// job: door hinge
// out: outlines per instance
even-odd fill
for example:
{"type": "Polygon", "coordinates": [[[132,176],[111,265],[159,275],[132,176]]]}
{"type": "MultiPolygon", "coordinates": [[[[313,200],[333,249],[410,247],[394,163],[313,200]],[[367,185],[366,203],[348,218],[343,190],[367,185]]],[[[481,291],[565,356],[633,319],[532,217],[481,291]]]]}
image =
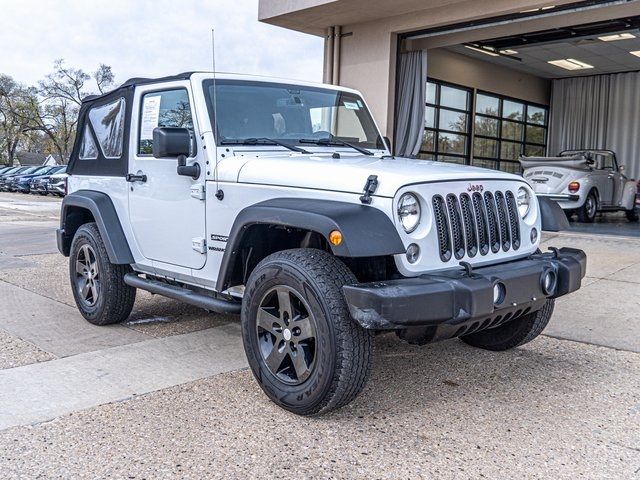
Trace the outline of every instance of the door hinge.
{"type": "Polygon", "coordinates": [[[191,197],[201,200],[205,200],[206,197],[205,186],[204,184],[193,184],[190,189],[190,193],[191,197]]]}
{"type": "Polygon", "coordinates": [[[207,245],[206,243],[206,239],[202,237],[194,237],[196,238],[192,238],[192,249],[197,252],[202,254],[206,253],[206,249],[207,245]]]}

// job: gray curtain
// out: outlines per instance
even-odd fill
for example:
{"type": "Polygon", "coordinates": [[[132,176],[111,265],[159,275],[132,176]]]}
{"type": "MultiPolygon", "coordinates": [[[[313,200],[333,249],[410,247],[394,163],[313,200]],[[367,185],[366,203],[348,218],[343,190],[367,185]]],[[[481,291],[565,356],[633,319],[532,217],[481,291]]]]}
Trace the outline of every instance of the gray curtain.
{"type": "Polygon", "coordinates": [[[627,166],[627,175],[632,178],[640,178],[640,72],[626,73],[554,80],[552,85],[551,118],[549,133],[549,154],[554,155],[565,149],[592,148],[611,149],[617,154],[618,162],[627,166]]]}
{"type": "Polygon", "coordinates": [[[427,64],[427,51],[413,51],[401,54],[399,65],[399,74],[398,97],[396,103],[395,155],[413,157],[418,153],[423,137],[424,127],[426,92],[427,64]]]}

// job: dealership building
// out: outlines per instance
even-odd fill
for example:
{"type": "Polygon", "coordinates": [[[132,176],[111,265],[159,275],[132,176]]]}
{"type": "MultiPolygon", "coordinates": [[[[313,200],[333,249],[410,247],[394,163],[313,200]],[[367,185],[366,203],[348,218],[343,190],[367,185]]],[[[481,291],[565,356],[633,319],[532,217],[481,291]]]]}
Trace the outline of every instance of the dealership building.
{"type": "Polygon", "coordinates": [[[382,131],[391,139],[395,153],[433,160],[468,164],[516,172],[520,171],[519,155],[554,155],[566,149],[613,149],[629,177],[640,178],[640,0],[616,1],[449,0],[259,0],[260,21],[325,38],[324,82],[356,88],[363,93],[382,131]]]}

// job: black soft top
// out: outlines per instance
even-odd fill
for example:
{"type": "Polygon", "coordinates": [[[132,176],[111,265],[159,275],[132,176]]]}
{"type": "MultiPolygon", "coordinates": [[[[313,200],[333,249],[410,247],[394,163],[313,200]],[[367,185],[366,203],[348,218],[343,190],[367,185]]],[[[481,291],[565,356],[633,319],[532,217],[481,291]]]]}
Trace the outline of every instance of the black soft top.
{"type": "Polygon", "coordinates": [[[70,156],[67,173],[71,175],[118,176],[126,176],[128,170],[131,116],[134,90],[135,86],[189,79],[194,72],[186,72],[175,75],[156,78],[131,78],[113,90],[100,95],[91,95],[84,98],[80,109],[73,149],[70,156]],[[91,108],[112,103],[121,98],[125,99],[124,133],[122,155],[118,158],[105,158],[96,135],[88,121],[88,113],[91,108]],[[89,125],[88,129],[98,151],[96,159],[79,159],[80,150],[86,125],[89,125]]]}

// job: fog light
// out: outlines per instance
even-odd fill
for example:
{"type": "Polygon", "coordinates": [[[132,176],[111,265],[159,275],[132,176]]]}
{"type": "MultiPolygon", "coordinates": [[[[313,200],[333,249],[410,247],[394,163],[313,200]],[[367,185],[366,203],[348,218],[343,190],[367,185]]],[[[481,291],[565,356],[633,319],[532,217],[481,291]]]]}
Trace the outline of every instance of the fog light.
{"type": "Polygon", "coordinates": [[[536,228],[535,227],[531,229],[530,237],[531,243],[534,244],[537,242],[538,238],[538,232],[536,228]]]}
{"type": "Polygon", "coordinates": [[[505,288],[504,284],[498,282],[494,285],[493,292],[493,300],[495,305],[497,305],[501,304],[504,300],[506,291],[505,288]]]}
{"type": "Polygon", "coordinates": [[[557,278],[556,274],[553,270],[549,270],[544,272],[541,279],[541,284],[542,290],[545,295],[552,295],[555,291],[557,282],[557,278]]]}
{"type": "Polygon", "coordinates": [[[407,249],[406,253],[406,257],[408,261],[412,264],[416,263],[420,254],[420,249],[418,245],[414,243],[411,243],[407,249]]]}

